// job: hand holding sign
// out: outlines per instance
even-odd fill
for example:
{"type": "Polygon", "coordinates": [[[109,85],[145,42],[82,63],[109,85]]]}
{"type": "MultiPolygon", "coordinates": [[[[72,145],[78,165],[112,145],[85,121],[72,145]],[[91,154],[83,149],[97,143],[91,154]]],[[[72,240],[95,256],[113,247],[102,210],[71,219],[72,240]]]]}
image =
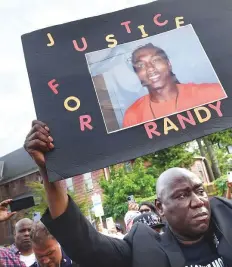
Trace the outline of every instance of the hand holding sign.
{"type": "Polygon", "coordinates": [[[53,142],[52,144],[53,139],[49,134],[49,129],[46,125],[46,124],[40,121],[36,120],[32,122],[32,128],[28,135],[27,136],[25,141],[24,146],[25,149],[34,160],[37,165],[41,168],[45,168],[45,160],[44,153],[49,151],[53,149],[54,147],[53,142]]]}

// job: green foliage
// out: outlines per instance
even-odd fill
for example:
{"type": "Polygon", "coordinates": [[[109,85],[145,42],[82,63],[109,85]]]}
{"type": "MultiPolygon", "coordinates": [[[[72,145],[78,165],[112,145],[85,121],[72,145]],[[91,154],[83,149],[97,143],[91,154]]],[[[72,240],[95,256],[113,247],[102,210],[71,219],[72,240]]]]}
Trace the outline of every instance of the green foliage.
{"type": "MultiPolygon", "coordinates": [[[[27,185],[31,190],[34,196],[36,206],[35,206],[27,210],[28,216],[30,216],[32,218],[34,212],[40,212],[42,216],[43,212],[44,213],[48,206],[47,203],[45,190],[43,184],[39,182],[28,182],[27,185]]],[[[68,191],[68,193],[79,207],[84,215],[87,215],[88,213],[88,207],[86,198],[83,199],[85,200],[80,201],[76,193],[72,191],[68,191]]]]}
{"type": "Polygon", "coordinates": [[[214,183],[215,186],[217,191],[217,195],[219,196],[223,196],[227,189],[227,176],[225,175],[215,180],[214,183]]]}
{"type": "Polygon", "coordinates": [[[218,159],[219,167],[221,171],[222,176],[223,175],[226,175],[230,168],[231,168],[232,156],[231,154],[228,154],[227,150],[224,148],[219,149],[219,148],[215,146],[215,150],[217,159],[218,159]]]}
{"type": "Polygon", "coordinates": [[[103,178],[101,179],[100,184],[104,191],[104,209],[106,217],[112,216],[116,219],[123,217],[127,211],[128,208],[127,203],[127,195],[134,195],[135,199],[139,198],[148,197],[154,197],[154,185],[156,181],[155,177],[147,173],[147,170],[144,166],[144,161],[139,157],[134,164],[131,172],[126,172],[125,168],[121,166],[115,166],[111,167],[110,178],[108,182],[103,178]]]}
{"type": "Polygon", "coordinates": [[[232,143],[232,129],[228,129],[228,130],[223,131],[212,134],[208,136],[208,139],[214,144],[222,143],[220,144],[225,145],[231,145],[232,143]]]}
{"type": "Polygon", "coordinates": [[[188,168],[193,164],[194,158],[193,160],[194,153],[189,151],[188,150],[188,144],[183,144],[177,146],[171,147],[160,151],[156,153],[151,154],[147,156],[143,157],[146,161],[150,162],[150,166],[148,169],[148,173],[157,177],[164,171],[170,168],[175,167],[179,167],[188,168]]]}
{"type": "Polygon", "coordinates": [[[136,198],[136,202],[139,204],[143,202],[149,202],[154,203],[156,198],[156,195],[153,194],[152,196],[148,197],[142,197],[144,198],[138,197],[136,198]]]}

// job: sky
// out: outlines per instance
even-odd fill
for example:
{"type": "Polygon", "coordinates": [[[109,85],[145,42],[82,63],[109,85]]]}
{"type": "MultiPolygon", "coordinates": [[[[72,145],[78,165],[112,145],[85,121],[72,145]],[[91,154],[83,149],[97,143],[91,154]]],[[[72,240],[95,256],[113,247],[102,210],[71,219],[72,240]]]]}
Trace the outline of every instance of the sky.
{"type": "Polygon", "coordinates": [[[21,41],[21,35],[35,30],[84,18],[102,14],[150,2],[153,0],[119,0],[115,1],[105,0],[47,0],[2,0],[0,7],[0,34],[1,38],[0,45],[0,80],[1,78],[0,90],[0,157],[22,147],[26,136],[30,129],[32,120],[36,118],[32,96],[28,77],[25,63],[21,41]]]}

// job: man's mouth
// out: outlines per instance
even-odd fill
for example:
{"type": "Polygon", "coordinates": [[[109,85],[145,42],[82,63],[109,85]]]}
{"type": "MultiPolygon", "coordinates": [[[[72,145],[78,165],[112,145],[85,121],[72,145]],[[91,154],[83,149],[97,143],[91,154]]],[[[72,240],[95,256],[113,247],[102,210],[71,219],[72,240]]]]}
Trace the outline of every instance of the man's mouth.
{"type": "Polygon", "coordinates": [[[30,243],[32,241],[29,239],[24,239],[23,242],[26,243],[30,243]]]}
{"type": "Polygon", "coordinates": [[[148,79],[153,82],[158,81],[160,78],[160,74],[157,74],[153,73],[148,75],[148,79]]]}
{"type": "Polygon", "coordinates": [[[207,220],[209,218],[209,214],[206,212],[202,212],[197,214],[193,217],[193,219],[203,221],[203,220],[207,220]]]}

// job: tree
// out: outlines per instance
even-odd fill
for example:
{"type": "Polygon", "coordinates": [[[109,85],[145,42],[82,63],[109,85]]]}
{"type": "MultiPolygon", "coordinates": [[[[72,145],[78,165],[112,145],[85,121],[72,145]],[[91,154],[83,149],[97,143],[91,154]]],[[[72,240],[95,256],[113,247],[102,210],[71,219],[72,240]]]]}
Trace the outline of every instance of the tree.
{"type": "MultiPolygon", "coordinates": [[[[32,217],[35,212],[39,212],[42,214],[44,213],[48,206],[47,203],[45,190],[43,184],[40,182],[28,182],[27,185],[31,190],[33,193],[36,204],[37,205],[33,207],[28,210],[28,214],[32,219],[32,217]]],[[[74,201],[78,206],[84,215],[88,215],[88,205],[86,200],[85,198],[82,202],[78,199],[78,195],[73,191],[69,191],[68,189],[68,194],[71,196],[74,201]]]]}
{"type": "Polygon", "coordinates": [[[222,131],[215,133],[212,134],[208,136],[208,138],[212,144],[219,144],[219,143],[223,145],[227,145],[232,144],[232,129],[227,129],[229,130],[222,131]]]}
{"type": "Polygon", "coordinates": [[[199,139],[196,139],[200,152],[201,156],[205,158],[205,163],[206,167],[209,177],[209,178],[211,182],[215,180],[214,174],[211,167],[209,162],[206,156],[206,154],[205,149],[203,145],[203,141],[200,137],[199,139]]]}
{"type": "Polygon", "coordinates": [[[104,208],[105,216],[108,217],[112,216],[116,219],[123,217],[127,211],[127,197],[130,195],[134,195],[135,199],[154,196],[154,186],[156,181],[156,177],[147,173],[147,170],[144,165],[144,161],[142,158],[138,158],[133,165],[131,172],[127,172],[123,166],[119,165],[111,167],[110,178],[107,182],[103,177],[100,181],[100,184],[104,191],[104,208]]]}
{"type": "Polygon", "coordinates": [[[211,165],[211,166],[208,164],[206,165],[210,178],[211,181],[220,177],[225,174],[229,167],[229,159],[231,159],[231,156],[227,153],[226,148],[228,145],[232,144],[232,131],[231,129],[219,132],[204,137],[204,138],[196,140],[198,144],[201,155],[201,156],[206,157],[207,161],[206,163],[207,163],[209,158],[211,165]],[[219,147],[219,143],[220,145],[220,150],[219,147]]]}
{"type": "Polygon", "coordinates": [[[205,146],[206,146],[207,152],[209,157],[211,161],[212,170],[214,174],[214,176],[216,179],[220,177],[221,175],[221,173],[218,162],[214,149],[212,143],[208,137],[207,136],[203,138],[205,146]]]}
{"type": "Polygon", "coordinates": [[[189,144],[182,144],[180,145],[179,145],[162,150],[143,157],[146,161],[150,162],[150,166],[148,169],[148,173],[153,175],[157,177],[164,171],[170,168],[175,167],[179,167],[188,168],[193,164],[194,158],[193,160],[194,153],[189,151],[188,148],[189,144]]]}

